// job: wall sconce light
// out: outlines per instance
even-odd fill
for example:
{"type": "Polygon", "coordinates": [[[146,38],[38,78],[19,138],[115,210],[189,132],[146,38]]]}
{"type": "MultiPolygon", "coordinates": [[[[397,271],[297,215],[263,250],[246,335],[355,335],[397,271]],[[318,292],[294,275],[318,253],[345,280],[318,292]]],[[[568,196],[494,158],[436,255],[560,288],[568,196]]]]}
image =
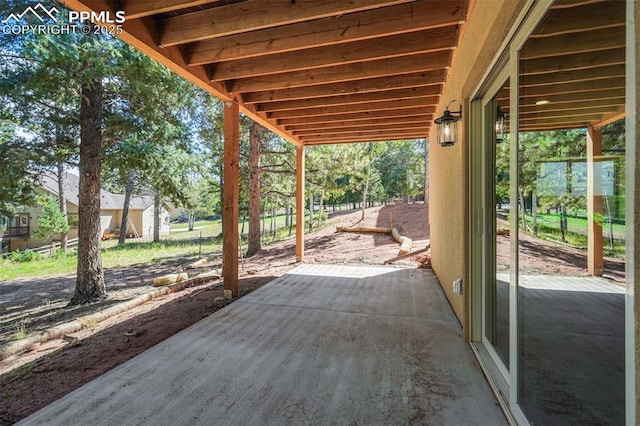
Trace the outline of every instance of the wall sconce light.
{"type": "Polygon", "coordinates": [[[452,100],[447,106],[442,116],[434,120],[434,121],[437,126],[438,140],[441,146],[452,146],[458,138],[458,123],[462,118],[460,101],[452,100]],[[450,111],[449,106],[455,102],[459,105],[459,111],[450,111]]]}
{"type": "Polygon", "coordinates": [[[500,106],[497,106],[496,131],[496,143],[503,142],[506,138],[507,134],[508,118],[508,114],[501,109],[500,106]]]}

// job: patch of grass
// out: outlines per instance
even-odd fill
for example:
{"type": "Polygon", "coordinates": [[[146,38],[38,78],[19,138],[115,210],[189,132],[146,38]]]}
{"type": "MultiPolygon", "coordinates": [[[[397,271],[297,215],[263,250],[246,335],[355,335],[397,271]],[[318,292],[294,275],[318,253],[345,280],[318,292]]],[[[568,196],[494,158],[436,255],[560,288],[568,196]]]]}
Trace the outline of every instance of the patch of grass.
{"type": "MultiPolygon", "coordinates": [[[[195,226],[204,228],[191,231],[182,231],[163,236],[161,242],[154,242],[139,240],[129,240],[125,245],[118,245],[116,240],[102,241],[102,262],[104,268],[122,267],[163,262],[161,261],[179,257],[202,256],[222,252],[221,228],[220,221],[199,221],[195,226]]],[[[12,280],[19,277],[38,276],[46,276],[65,273],[73,273],[77,266],[77,254],[73,249],[68,255],[59,250],[55,256],[29,262],[14,262],[8,259],[0,259],[0,281],[12,280]]],[[[288,238],[295,235],[295,223],[289,236],[289,227],[285,225],[285,215],[276,216],[277,231],[275,237],[270,234],[263,237],[263,245],[271,244],[288,238]]],[[[246,235],[249,226],[245,223],[245,235],[243,235],[243,250],[247,247],[246,235]]],[[[313,232],[327,226],[326,220],[319,229],[315,223],[313,232]]],[[[172,229],[178,226],[186,229],[187,224],[172,225],[172,229]]],[[[270,222],[267,216],[266,226],[268,231],[270,222]]]]}

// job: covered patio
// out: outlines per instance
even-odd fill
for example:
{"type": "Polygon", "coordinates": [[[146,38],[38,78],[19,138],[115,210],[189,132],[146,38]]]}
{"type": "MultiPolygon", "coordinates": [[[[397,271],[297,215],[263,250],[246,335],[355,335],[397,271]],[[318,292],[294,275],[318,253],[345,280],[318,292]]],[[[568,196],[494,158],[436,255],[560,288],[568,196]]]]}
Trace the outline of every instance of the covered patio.
{"type": "Polygon", "coordinates": [[[45,408],[20,423],[24,425],[48,424],[217,424],[507,424],[469,346],[462,339],[460,325],[431,271],[384,267],[301,265],[289,273],[248,295],[45,408]]]}

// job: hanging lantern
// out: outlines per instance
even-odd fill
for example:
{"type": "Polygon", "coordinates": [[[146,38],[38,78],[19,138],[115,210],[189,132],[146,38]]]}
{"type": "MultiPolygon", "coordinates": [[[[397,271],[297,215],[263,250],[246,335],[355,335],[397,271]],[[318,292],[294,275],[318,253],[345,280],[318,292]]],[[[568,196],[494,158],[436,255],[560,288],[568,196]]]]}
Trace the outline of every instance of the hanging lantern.
{"type": "Polygon", "coordinates": [[[441,146],[450,146],[454,145],[458,138],[459,126],[459,122],[461,119],[461,106],[458,100],[452,100],[447,106],[442,116],[434,120],[437,127],[438,140],[441,146]],[[449,107],[454,101],[460,106],[460,110],[456,111],[450,111],[449,107]]]}
{"type": "Polygon", "coordinates": [[[505,140],[507,135],[508,114],[503,111],[498,105],[497,107],[496,130],[496,143],[499,143],[505,140]]]}

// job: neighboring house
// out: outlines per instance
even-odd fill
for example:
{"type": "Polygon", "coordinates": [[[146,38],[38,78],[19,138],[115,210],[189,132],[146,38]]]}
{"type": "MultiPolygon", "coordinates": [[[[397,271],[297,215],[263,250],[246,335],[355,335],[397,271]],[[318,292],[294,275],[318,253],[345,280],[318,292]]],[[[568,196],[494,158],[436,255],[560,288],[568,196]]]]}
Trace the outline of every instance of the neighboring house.
{"type": "MultiPolygon", "coordinates": [[[[51,242],[48,238],[33,238],[34,233],[38,228],[38,220],[42,214],[42,206],[31,206],[17,214],[12,218],[0,218],[0,230],[4,228],[4,232],[0,232],[0,252],[6,252],[42,246],[51,242]]],[[[153,235],[154,207],[153,196],[138,196],[130,198],[129,215],[129,224],[127,230],[127,237],[147,237],[153,235]]],[[[101,188],[101,236],[112,236],[118,234],[122,219],[124,200],[125,196],[121,194],[113,194],[101,188]]],[[[78,238],[78,213],[79,177],[66,171],[63,184],[65,193],[69,224],[71,228],[68,233],[69,239],[78,238]]],[[[58,184],[56,176],[52,173],[45,173],[36,191],[42,194],[49,194],[58,198],[58,184]]],[[[163,202],[161,206],[160,217],[160,234],[169,234],[169,221],[170,211],[174,209],[169,203],[163,202]]]]}

